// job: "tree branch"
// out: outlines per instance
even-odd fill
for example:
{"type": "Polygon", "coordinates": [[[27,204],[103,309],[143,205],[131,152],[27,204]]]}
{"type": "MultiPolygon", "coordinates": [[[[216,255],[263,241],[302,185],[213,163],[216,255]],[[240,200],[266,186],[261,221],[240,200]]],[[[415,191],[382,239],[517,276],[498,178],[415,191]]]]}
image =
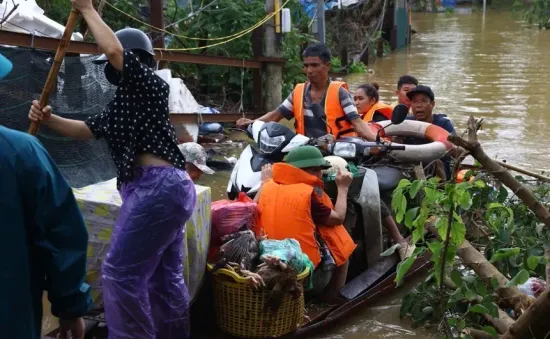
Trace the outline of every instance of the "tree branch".
{"type": "Polygon", "coordinates": [[[448,140],[458,146],[468,150],[473,157],[487,170],[495,177],[512,190],[539,219],[550,229],[550,213],[536,198],[533,193],[516,180],[509,172],[488,156],[477,141],[472,142],[466,141],[460,137],[456,136],[449,136],[448,140]]]}

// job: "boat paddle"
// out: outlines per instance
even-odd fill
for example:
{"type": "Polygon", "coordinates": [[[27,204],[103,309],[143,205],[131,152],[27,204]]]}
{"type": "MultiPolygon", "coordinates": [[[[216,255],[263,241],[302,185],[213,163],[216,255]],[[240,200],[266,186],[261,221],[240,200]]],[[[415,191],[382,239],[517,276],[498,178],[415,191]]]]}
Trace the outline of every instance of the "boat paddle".
{"type": "MultiPolygon", "coordinates": [[[[47,77],[46,82],[42,91],[39,102],[42,108],[48,105],[49,97],[56,83],[58,73],[71,40],[71,36],[77,24],[79,12],[73,7],[69,15],[65,29],[59,44],[51,67],[47,77]]],[[[32,121],[27,132],[32,135],[37,135],[40,125],[40,121],[32,121]]]]}

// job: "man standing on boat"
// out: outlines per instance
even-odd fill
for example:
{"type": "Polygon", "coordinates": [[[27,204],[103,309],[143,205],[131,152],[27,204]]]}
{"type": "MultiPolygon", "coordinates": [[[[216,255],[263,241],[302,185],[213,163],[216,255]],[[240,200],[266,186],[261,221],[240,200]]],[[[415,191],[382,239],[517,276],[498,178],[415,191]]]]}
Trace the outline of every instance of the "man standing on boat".
{"type": "MultiPolygon", "coordinates": [[[[351,96],[347,89],[347,84],[339,81],[331,81],[328,76],[331,65],[331,51],[323,44],[315,44],[306,48],[303,54],[304,70],[308,79],[307,83],[298,84],[282,104],[275,110],[265,114],[258,119],[265,122],[273,121],[278,122],[284,118],[288,120],[295,119],[296,133],[313,138],[317,138],[330,133],[335,136],[344,136],[357,135],[371,141],[375,140],[376,136],[362,119],[358,113],[351,96]]],[[[254,121],[250,119],[242,118],[237,121],[238,128],[245,128],[254,121]]]]}
{"type": "MultiPolygon", "coordinates": [[[[398,80],[396,93],[397,99],[396,101],[392,103],[393,108],[399,104],[403,104],[410,108],[412,104],[407,94],[411,90],[418,86],[418,80],[414,77],[410,75],[403,75],[398,80]]],[[[412,114],[412,110],[409,110],[409,113],[412,114]]]]}
{"type": "Polygon", "coordinates": [[[177,145],[176,135],[168,114],[169,85],[154,72],[155,63],[153,46],[146,34],[139,30],[131,28],[122,29],[115,34],[103,21],[93,6],[91,0],[71,0],[73,4],[83,17],[103,54],[94,62],[105,64],[105,76],[117,89],[113,99],[102,112],[90,117],[85,121],[66,119],[51,113],[51,107],[40,107],[38,101],[34,102],[28,117],[32,120],[42,120],[46,126],[62,135],[78,139],[105,138],[117,170],[117,185],[123,201],[120,213],[113,230],[110,249],[102,265],[102,284],[106,317],[110,339],[128,338],[139,339],[185,339],[190,337],[189,310],[189,297],[183,274],[182,244],[185,224],[192,214],[196,201],[196,195],[193,183],[185,170],[185,160],[177,145]]]}
{"type": "MultiPolygon", "coordinates": [[[[74,196],[72,190],[46,151],[37,139],[31,135],[0,126],[0,185],[2,192],[0,199],[0,225],[2,225],[4,241],[0,249],[0,255],[3,259],[0,265],[0,297],[2,301],[0,309],[0,332],[3,338],[20,338],[41,339],[42,303],[43,290],[47,290],[52,314],[60,319],[60,338],[67,338],[70,330],[73,339],[84,339],[84,322],[82,318],[90,309],[92,305],[90,286],[85,283],[88,236],[84,221],[74,196]]],[[[0,54],[0,78],[4,77],[12,68],[11,63],[0,54]]]]}

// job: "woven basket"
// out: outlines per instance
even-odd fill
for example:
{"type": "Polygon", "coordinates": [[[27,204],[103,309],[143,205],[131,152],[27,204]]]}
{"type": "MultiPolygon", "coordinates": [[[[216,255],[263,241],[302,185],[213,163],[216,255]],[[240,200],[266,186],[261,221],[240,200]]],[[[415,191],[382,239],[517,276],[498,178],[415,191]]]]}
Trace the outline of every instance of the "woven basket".
{"type": "MultiPolygon", "coordinates": [[[[221,330],[233,336],[243,338],[258,338],[279,337],[295,331],[303,321],[305,306],[303,292],[296,301],[289,295],[284,296],[281,306],[275,313],[264,311],[265,303],[268,297],[268,291],[262,289],[255,291],[243,277],[228,269],[219,269],[214,274],[214,298],[217,323],[221,330]]],[[[307,268],[297,276],[298,281],[302,281],[308,277],[310,268],[307,268]]],[[[209,264],[209,269],[213,268],[209,264]]]]}

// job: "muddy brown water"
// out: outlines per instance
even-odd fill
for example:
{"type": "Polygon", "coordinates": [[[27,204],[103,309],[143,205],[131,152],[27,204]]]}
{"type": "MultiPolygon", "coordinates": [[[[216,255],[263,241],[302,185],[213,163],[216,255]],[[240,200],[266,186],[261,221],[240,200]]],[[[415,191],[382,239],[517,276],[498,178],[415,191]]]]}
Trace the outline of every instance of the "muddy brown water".
{"type": "MultiPolygon", "coordinates": [[[[465,14],[413,14],[413,27],[417,32],[409,48],[378,60],[370,66],[374,74],[351,75],[346,78],[352,90],[361,84],[374,81],[380,85],[381,99],[388,103],[394,101],[397,78],[406,73],[414,75],[424,84],[431,86],[436,95],[436,111],[447,114],[453,121],[457,131],[464,131],[469,114],[486,120],[479,137],[484,148],[490,155],[536,171],[550,169],[550,156],[547,150],[550,139],[549,91],[550,59],[550,31],[531,30],[506,11],[488,11],[484,21],[481,12],[465,14]]],[[[409,321],[399,319],[400,300],[412,285],[421,281],[421,278],[396,291],[392,296],[343,319],[337,325],[312,338],[323,339],[404,338],[437,338],[434,329],[411,329],[409,321]]],[[[224,198],[229,173],[221,171],[212,176],[206,177],[198,183],[212,186],[212,200],[224,198]]],[[[241,149],[236,147],[232,153],[236,157],[241,149]]]]}
{"type": "MultiPolygon", "coordinates": [[[[443,14],[413,14],[413,28],[417,31],[409,48],[378,60],[370,66],[374,74],[354,74],[345,79],[353,90],[362,83],[377,82],[380,86],[381,100],[389,103],[395,100],[396,81],[400,75],[409,74],[416,76],[421,83],[431,86],[436,96],[436,112],[448,114],[459,133],[465,130],[469,115],[485,119],[483,130],[479,134],[479,138],[488,154],[535,171],[550,169],[550,156],[547,148],[550,141],[550,50],[550,31],[540,31],[529,28],[513,17],[509,11],[488,11],[484,22],[482,12],[443,14]]],[[[414,283],[399,290],[392,296],[343,319],[335,326],[312,338],[323,339],[406,338],[437,338],[434,329],[411,329],[410,322],[399,318],[399,310],[403,296],[414,283]]],[[[225,197],[228,174],[220,172],[202,182],[213,186],[213,199],[225,197]]]]}

